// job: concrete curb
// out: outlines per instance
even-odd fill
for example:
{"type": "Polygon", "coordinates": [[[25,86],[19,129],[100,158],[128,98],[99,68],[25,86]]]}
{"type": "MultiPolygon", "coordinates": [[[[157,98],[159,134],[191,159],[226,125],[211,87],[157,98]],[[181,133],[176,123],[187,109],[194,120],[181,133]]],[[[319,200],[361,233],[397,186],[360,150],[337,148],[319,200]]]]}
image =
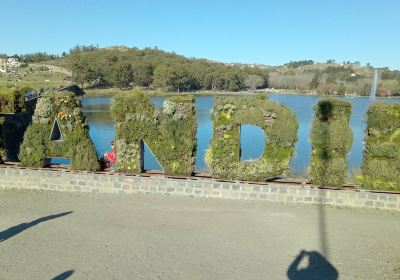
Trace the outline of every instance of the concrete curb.
{"type": "Polygon", "coordinates": [[[252,200],[291,203],[314,204],[363,208],[370,208],[400,211],[400,194],[359,190],[345,190],[323,189],[310,185],[270,182],[264,183],[222,182],[214,179],[194,178],[176,179],[163,176],[152,176],[128,175],[113,173],[98,173],[74,171],[65,171],[46,169],[33,169],[1,166],[0,171],[0,189],[20,189],[47,190],[71,192],[116,193],[151,193],[169,195],[177,195],[195,197],[252,200]]]}

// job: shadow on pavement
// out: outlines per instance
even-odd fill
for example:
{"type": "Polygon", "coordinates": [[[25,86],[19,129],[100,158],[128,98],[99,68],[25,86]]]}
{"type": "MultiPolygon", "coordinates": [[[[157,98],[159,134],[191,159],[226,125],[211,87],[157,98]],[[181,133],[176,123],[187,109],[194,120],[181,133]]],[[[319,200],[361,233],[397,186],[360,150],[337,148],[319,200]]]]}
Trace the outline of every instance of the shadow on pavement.
{"type": "Polygon", "coordinates": [[[314,251],[308,251],[302,250],[289,267],[287,273],[288,278],[291,280],[337,280],[339,275],[337,269],[328,261],[329,255],[329,251],[327,222],[325,205],[326,199],[326,190],[320,190],[319,195],[318,216],[319,234],[319,238],[321,250],[321,253],[314,251]]]}
{"type": "Polygon", "coordinates": [[[11,227],[6,230],[0,232],[0,242],[2,242],[20,233],[25,230],[37,225],[38,224],[44,222],[67,215],[73,213],[73,211],[68,211],[70,212],[66,212],[53,215],[46,216],[35,220],[28,223],[22,223],[16,226],[11,227]]]}
{"type": "Polygon", "coordinates": [[[338,279],[338,272],[332,264],[324,257],[320,253],[316,251],[304,251],[303,249],[288,268],[287,275],[290,280],[334,280],[338,279]],[[306,267],[300,267],[299,265],[303,263],[305,259],[308,259],[308,263],[306,267]]]}
{"type": "Polygon", "coordinates": [[[70,277],[74,272],[74,270],[68,270],[68,271],[61,273],[63,274],[58,275],[55,277],[50,280],[64,280],[70,277]]]}

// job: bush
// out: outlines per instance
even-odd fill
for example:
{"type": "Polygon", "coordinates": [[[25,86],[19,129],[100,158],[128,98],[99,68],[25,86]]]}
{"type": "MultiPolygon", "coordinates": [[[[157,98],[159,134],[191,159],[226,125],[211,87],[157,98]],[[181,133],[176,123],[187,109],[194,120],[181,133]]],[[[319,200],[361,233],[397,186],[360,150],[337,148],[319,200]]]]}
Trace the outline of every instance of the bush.
{"type": "Polygon", "coordinates": [[[99,169],[99,163],[97,157],[96,151],[89,137],[88,130],[85,124],[85,119],[82,113],[79,99],[76,99],[72,93],[64,92],[49,92],[44,95],[38,100],[32,123],[28,128],[24,136],[23,142],[20,148],[20,152],[19,156],[22,166],[35,167],[43,167],[46,156],[63,157],[71,159],[72,163],[71,165],[72,169],[94,171],[99,169]],[[58,133],[62,138],[57,140],[53,137],[58,133]]]}
{"type": "Polygon", "coordinates": [[[368,189],[391,190],[400,191],[400,104],[391,104],[378,102],[373,104],[368,111],[368,124],[364,157],[362,167],[362,175],[358,178],[359,183],[364,187],[368,189]]]}
{"type": "Polygon", "coordinates": [[[10,88],[2,87],[4,88],[0,88],[0,112],[5,113],[18,113],[24,111],[25,111],[25,93],[29,91],[29,88],[10,88]]]}
{"type": "MultiPolygon", "coordinates": [[[[12,88],[2,87],[0,90],[0,113],[18,113],[22,112],[26,110],[25,103],[25,93],[29,91],[30,89],[26,87],[22,88],[12,88]]],[[[4,143],[3,139],[4,135],[3,130],[3,123],[6,121],[4,116],[0,118],[0,162],[4,162],[7,157],[7,150],[4,143]]]]}
{"type": "Polygon", "coordinates": [[[270,179],[282,174],[287,168],[294,151],[294,144],[297,139],[297,122],[294,113],[287,108],[283,106],[268,100],[262,100],[258,98],[233,98],[217,97],[215,101],[213,117],[214,128],[213,129],[213,137],[210,149],[207,151],[206,162],[211,172],[212,176],[219,178],[238,180],[258,180],[258,181],[270,179]],[[251,161],[240,161],[240,124],[251,124],[259,126],[264,130],[267,140],[265,144],[264,152],[259,160],[251,161]]]}
{"type": "Polygon", "coordinates": [[[160,163],[166,174],[173,175],[192,175],[194,168],[196,148],[196,142],[195,138],[196,130],[196,123],[194,107],[194,96],[174,96],[167,99],[164,103],[162,110],[155,109],[148,97],[138,90],[128,94],[120,94],[114,98],[111,108],[111,113],[116,124],[116,134],[117,170],[132,173],[140,173],[144,170],[143,159],[143,147],[144,141],[152,151],[160,163]]]}
{"type": "Polygon", "coordinates": [[[347,156],[353,142],[353,134],[349,124],[349,120],[351,113],[351,103],[329,98],[324,98],[318,102],[315,108],[315,112],[311,134],[312,152],[310,170],[310,181],[315,184],[329,186],[341,186],[345,181],[347,173],[347,156]]]}

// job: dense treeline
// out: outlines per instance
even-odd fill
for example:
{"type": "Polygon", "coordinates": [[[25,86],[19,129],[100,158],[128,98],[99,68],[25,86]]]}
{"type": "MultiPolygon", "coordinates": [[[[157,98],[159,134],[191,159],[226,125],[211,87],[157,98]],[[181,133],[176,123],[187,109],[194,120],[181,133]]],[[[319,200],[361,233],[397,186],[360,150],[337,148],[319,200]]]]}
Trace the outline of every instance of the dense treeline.
{"type": "MultiPolygon", "coordinates": [[[[78,44],[69,50],[69,54],[83,52],[89,52],[94,51],[99,49],[99,48],[97,44],[96,46],[92,44],[90,45],[80,45],[78,44]]],[[[65,54],[67,53],[63,53],[63,56],[67,55],[65,54]]]]}
{"type": "Polygon", "coordinates": [[[117,86],[122,88],[130,86],[151,87],[158,88],[168,91],[220,90],[235,91],[250,89],[266,88],[268,84],[268,71],[264,69],[247,67],[229,66],[225,64],[212,62],[202,59],[189,59],[174,53],[169,53],[156,49],[146,48],[142,50],[136,48],[116,47],[106,49],[88,48],[84,49],[80,47],[72,50],[67,58],[73,74],[73,81],[85,87],[108,86],[117,86]]]}
{"type": "Polygon", "coordinates": [[[303,60],[299,61],[292,61],[288,63],[284,64],[284,67],[291,68],[297,68],[308,65],[313,65],[314,63],[314,61],[312,60],[303,60]]]}
{"type": "Polygon", "coordinates": [[[396,70],[394,70],[392,71],[386,68],[386,69],[383,70],[381,76],[382,80],[396,80],[400,82],[400,71],[396,70]]]}
{"type": "Polygon", "coordinates": [[[18,59],[22,62],[27,63],[40,62],[52,60],[59,58],[59,56],[57,55],[52,54],[48,54],[45,52],[38,52],[34,53],[17,55],[12,56],[18,59]]]}
{"type": "MultiPolygon", "coordinates": [[[[27,64],[30,63],[49,61],[54,60],[60,58],[60,56],[55,54],[49,54],[45,52],[34,52],[36,53],[19,54],[15,54],[11,56],[5,55],[7,54],[1,54],[0,52],[0,58],[4,58],[11,57],[16,58],[22,62],[27,64]]],[[[86,46],[82,45],[76,45],[76,46],[72,48],[69,50],[69,54],[75,53],[78,52],[86,52],[93,51],[98,49],[98,46],[90,45],[86,46]]],[[[68,53],[64,52],[61,55],[61,57],[64,57],[68,55],[68,53]]]]}

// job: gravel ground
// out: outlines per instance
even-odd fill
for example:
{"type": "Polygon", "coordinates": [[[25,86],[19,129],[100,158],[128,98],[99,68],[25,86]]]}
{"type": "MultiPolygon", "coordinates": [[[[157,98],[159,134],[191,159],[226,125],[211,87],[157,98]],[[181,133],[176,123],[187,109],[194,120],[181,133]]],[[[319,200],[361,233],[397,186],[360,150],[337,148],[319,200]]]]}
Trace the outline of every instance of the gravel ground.
{"type": "Polygon", "coordinates": [[[361,210],[251,201],[236,201],[213,199],[202,199],[172,196],[89,194],[40,191],[0,190],[0,279],[251,279],[304,279],[371,279],[396,279],[395,272],[400,263],[400,213],[369,210],[361,210]],[[293,263],[296,258],[299,262],[299,269],[293,263]]]}

